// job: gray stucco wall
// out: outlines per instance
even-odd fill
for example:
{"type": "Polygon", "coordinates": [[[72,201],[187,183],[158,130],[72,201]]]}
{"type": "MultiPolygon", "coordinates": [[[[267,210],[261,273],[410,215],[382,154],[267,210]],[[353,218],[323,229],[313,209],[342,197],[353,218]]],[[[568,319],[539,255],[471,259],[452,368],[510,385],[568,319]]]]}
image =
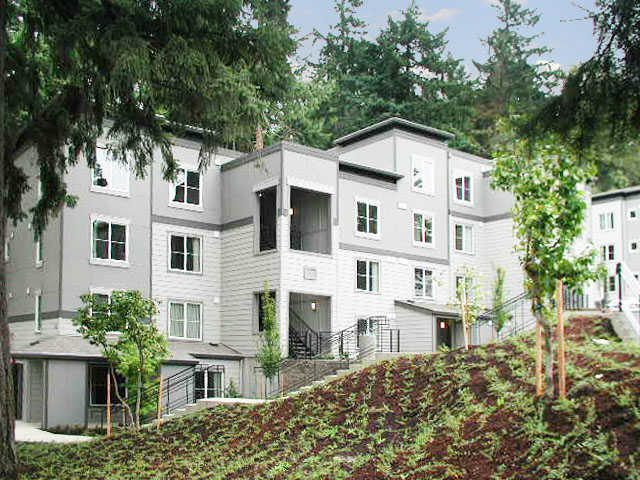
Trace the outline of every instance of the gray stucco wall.
{"type": "Polygon", "coordinates": [[[87,393],[87,363],[79,361],[55,360],[48,360],[47,426],[51,427],[71,425],[84,425],[86,421],[87,393]]]}

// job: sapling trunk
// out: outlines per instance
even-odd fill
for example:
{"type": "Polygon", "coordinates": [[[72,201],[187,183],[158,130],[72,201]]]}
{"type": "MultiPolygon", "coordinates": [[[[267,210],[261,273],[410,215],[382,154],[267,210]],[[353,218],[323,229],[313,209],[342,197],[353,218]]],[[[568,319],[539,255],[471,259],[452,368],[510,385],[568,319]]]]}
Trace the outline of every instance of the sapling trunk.
{"type": "Polygon", "coordinates": [[[132,412],[130,407],[123,398],[120,394],[114,366],[111,363],[109,367],[111,377],[113,381],[116,396],[119,402],[124,408],[131,425],[135,424],[132,412]]]}

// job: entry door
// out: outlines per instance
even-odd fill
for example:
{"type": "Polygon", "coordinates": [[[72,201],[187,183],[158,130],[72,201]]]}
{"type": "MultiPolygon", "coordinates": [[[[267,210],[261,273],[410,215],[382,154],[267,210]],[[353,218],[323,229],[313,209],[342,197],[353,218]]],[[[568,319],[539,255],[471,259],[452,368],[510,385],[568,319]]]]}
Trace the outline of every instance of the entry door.
{"type": "Polygon", "coordinates": [[[18,421],[22,419],[23,411],[23,406],[22,402],[23,398],[23,365],[20,363],[13,363],[12,366],[13,384],[14,388],[15,410],[15,417],[18,421]]]}
{"type": "Polygon", "coordinates": [[[217,371],[211,371],[201,370],[195,372],[195,399],[210,398],[222,396],[222,373],[217,371]]]}
{"type": "Polygon", "coordinates": [[[449,348],[452,348],[452,320],[445,318],[436,318],[436,349],[443,345],[449,348]]]}

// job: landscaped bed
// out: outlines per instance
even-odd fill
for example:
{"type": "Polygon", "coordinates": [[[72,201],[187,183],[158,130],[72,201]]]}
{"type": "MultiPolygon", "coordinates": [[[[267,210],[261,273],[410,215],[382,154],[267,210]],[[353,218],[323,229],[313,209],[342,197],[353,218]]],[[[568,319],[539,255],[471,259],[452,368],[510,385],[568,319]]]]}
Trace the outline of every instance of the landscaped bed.
{"type": "Polygon", "coordinates": [[[640,479],[640,347],[617,342],[607,319],[578,318],[568,324],[568,401],[548,403],[533,401],[533,340],[529,334],[500,344],[428,356],[419,356],[384,362],[298,396],[262,406],[223,406],[166,423],[159,434],[154,430],[76,445],[20,445],[19,450],[24,478],[35,479],[310,479],[519,479],[640,479]],[[602,346],[591,339],[600,337],[611,342],[602,346]]]}

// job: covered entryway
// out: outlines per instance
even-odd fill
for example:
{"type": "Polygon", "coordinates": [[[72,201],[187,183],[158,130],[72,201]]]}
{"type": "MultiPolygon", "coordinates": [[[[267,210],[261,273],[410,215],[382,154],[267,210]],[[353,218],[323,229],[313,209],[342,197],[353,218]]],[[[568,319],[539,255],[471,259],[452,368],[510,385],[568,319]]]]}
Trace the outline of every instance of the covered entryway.
{"type": "Polygon", "coordinates": [[[436,317],[436,350],[439,350],[443,347],[452,348],[453,344],[453,330],[452,326],[453,320],[449,318],[440,317],[436,317]]]}
{"type": "Polygon", "coordinates": [[[323,348],[324,342],[331,334],[331,298],[327,296],[291,292],[289,299],[289,353],[291,357],[307,358],[324,353],[323,348]]]}

